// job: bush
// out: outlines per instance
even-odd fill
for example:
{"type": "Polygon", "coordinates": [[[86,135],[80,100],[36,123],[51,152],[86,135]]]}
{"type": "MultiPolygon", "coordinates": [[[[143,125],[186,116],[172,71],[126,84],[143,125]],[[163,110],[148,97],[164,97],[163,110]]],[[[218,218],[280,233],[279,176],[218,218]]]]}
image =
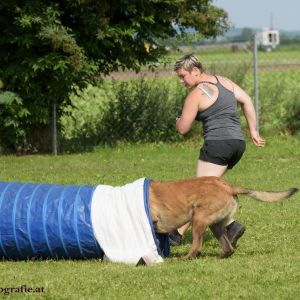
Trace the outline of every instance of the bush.
{"type": "Polygon", "coordinates": [[[23,150],[29,147],[26,138],[26,133],[24,129],[26,122],[26,118],[29,114],[28,109],[24,108],[22,99],[19,96],[12,92],[4,91],[6,92],[0,92],[0,148],[5,152],[18,152],[19,148],[23,150]]]}
{"type": "Polygon", "coordinates": [[[285,128],[288,133],[293,135],[300,134],[300,98],[299,93],[296,97],[295,95],[294,101],[291,104],[287,106],[287,110],[288,112],[287,117],[285,123],[285,128]]]}
{"type": "Polygon", "coordinates": [[[60,141],[60,146],[61,150],[66,149],[82,150],[90,146],[94,145],[97,140],[99,123],[101,123],[104,116],[108,109],[108,103],[113,96],[111,88],[106,84],[104,84],[100,87],[89,85],[83,91],[77,90],[76,94],[71,94],[71,104],[64,109],[64,113],[59,122],[61,126],[60,141]]]}
{"type": "MultiPolygon", "coordinates": [[[[119,141],[126,142],[155,142],[162,141],[169,142],[181,140],[182,136],[175,131],[175,117],[181,113],[183,102],[188,91],[178,83],[177,78],[162,78],[146,79],[142,78],[128,81],[104,81],[97,87],[91,86],[76,95],[71,96],[73,106],[69,106],[61,120],[63,128],[60,144],[60,150],[83,150],[101,144],[113,145],[119,141]]],[[[300,103],[299,99],[300,89],[298,85],[299,79],[299,73],[292,71],[266,73],[260,73],[260,91],[259,95],[260,117],[260,128],[263,135],[283,133],[295,134],[299,132],[299,119],[300,103]]],[[[247,65],[239,72],[233,73],[228,77],[239,83],[249,94],[253,95],[253,81],[248,71],[247,65]]],[[[196,124],[188,137],[199,137],[200,126],[196,124]]],[[[247,126],[245,119],[240,111],[242,125],[245,130],[247,126]]]]}
{"type": "Polygon", "coordinates": [[[271,134],[275,133],[277,134],[281,132],[284,133],[288,132],[295,133],[299,128],[297,125],[298,120],[296,119],[299,114],[299,97],[300,91],[299,84],[300,76],[299,72],[287,71],[283,72],[262,73],[260,76],[260,89],[259,93],[260,115],[260,121],[263,132],[271,134]]]}
{"type": "Polygon", "coordinates": [[[98,87],[94,87],[90,86],[76,96],[72,95],[72,106],[67,107],[66,115],[62,117],[61,122],[63,129],[60,143],[61,148],[68,150],[73,150],[86,148],[86,145],[91,146],[102,144],[114,144],[119,141],[128,142],[142,142],[175,141],[182,138],[175,129],[175,118],[180,114],[185,96],[187,91],[174,78],[170,79],[146,79],[142,78],[129,81],[105,81],[98,87]]]}
{"type": "Polygon", "coordinates": [[[113,143],[117,141],[137,142],[140,141],[144,142],[171,141],[178,140],[178,135],[175,130],[175,118],[181,111],[184,95],[178,85],[171,85],[167,81],[157,80],[148,80],[143,79],[130,82],[125,81],[121,82],[114,81],[112,87],[115,92],[115,98],[109,102],[109,108],[99,128],[101,134],[99,143],[113,143]]]}

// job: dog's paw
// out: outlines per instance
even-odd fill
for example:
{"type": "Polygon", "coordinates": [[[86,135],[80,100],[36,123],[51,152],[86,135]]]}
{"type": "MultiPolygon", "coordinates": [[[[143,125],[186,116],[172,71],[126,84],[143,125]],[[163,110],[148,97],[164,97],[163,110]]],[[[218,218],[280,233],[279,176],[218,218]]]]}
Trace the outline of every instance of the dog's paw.
{"type": "Polygon", "coordinates": [[[190,255],[186,255],[182,257],[181,256],[181,260],[186,261],[192,258],[191,257],[190,255]]]}
{"type": "Polygon", "coordinates": [[[195,253],[190,254],[190,253],[182,257],[181,258],[181,259],[187,261],[185,260],[190,260],[195,259],[199,256],[200,256],[201,253],[199,252],[195,253]]]}

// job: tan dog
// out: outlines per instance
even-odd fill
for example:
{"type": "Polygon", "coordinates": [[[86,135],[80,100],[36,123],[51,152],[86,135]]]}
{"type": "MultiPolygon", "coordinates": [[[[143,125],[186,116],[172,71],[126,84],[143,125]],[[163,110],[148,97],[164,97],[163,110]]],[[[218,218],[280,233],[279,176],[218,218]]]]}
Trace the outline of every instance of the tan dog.
{"type": "Polygon", "coordinates": [[[299,190],[294,188],[284,192],[263,192],[247,189],[232,185],[216,177],[201,177],[186,180],[162,182],[151,181],[149,190],[150,208],[153,222],[156,231],[162,233],[168,233],[180,227],[188,222],[192,223],[192,235],[193,239],[192,246],[189,252],[183,259],[187,259],[194,258],[199,255],[202,245],[204,231],[209,225],[214,235],[218,239],[223,252],[220,257],[223,258],[231,256],[234,251],[232,246],[227,237],[225,227],[237,210],[237,194],[244,194],[261,201],[272,202],[287,198],[299,190]]]}

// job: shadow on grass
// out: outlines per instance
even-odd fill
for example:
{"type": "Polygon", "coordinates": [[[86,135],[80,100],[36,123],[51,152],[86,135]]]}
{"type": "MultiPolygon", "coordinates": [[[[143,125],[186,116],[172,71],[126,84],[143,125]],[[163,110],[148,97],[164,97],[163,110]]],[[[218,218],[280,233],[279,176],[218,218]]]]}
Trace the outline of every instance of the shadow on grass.
{"type": "MultiPolygon", "coordinates": [[[[182,245],[191,244],[192,242],[192,234],[191,230],[188,230],[183,237],[182,241],[182,245]]],[[[206,243],[210,241],[215,239],[215,238],[211,232],[210,230],[206,230],[204,236],[203,243],[206,243]]]]}
{"type": "MultiPolygon", "coordinates": [[[[171,254],[170,259],[174,258],[175,259],[180,258],[187,254],[191,246],[192,242],[192,235],[191,230],[188,230],[185,234],[182,240],[182,242],[180,246],[171,246],[171,254]]],[[[216,245],[216,250],[210,252],[202,251],[198,258],[212,257],[216,257],[217,259],[220,254],[221,250],[220,251],[219,245],[217,241],[209,229],[204,233],[203,245],[208,245],[212,246],[212,243],[216,242],[216,243],[213,247],[214,249],[216,245]]]]}

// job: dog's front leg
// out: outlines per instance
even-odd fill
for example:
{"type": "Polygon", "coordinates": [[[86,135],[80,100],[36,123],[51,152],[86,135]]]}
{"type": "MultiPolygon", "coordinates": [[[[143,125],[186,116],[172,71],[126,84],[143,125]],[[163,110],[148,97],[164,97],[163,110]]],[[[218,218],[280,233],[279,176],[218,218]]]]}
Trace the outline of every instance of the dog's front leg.
{"type": "Polygon", "coordinates": [[[190,249],[188,254],[181,258],[184,260],[196,258],[200,253],[202,248],[203,238],[204,233],[207,225],[203,221],[203,217],[198,216],[196,217],[194,216],[192,224],[192,236],[193,240],[191,249],[190,249]]]}

